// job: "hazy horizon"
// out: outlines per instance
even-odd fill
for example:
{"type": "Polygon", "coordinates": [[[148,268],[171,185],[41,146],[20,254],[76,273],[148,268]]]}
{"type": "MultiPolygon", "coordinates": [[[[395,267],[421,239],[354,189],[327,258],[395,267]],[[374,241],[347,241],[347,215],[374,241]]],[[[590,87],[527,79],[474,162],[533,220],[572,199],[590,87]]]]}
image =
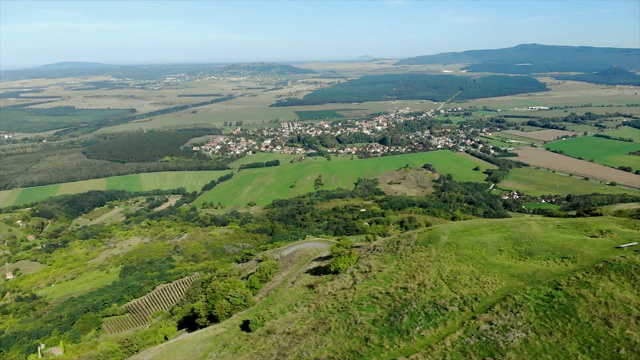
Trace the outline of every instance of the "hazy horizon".
{"type": "Polygon", "coordinates": [[[363,55],[394,59],[478,49],[496,49],[531,43],[551,45],[640,48],[640,1],[528,1],[516,2],[494,1],[322,1],[221,1],[203,2],[145,1],[49,1],[45,2],[0,0],[0,69],[5,70],[24,68],[62,62],[92,62],[118,65],[223,63],[264,61],[269,62],[294,62],[354,60],[363,55]]]}

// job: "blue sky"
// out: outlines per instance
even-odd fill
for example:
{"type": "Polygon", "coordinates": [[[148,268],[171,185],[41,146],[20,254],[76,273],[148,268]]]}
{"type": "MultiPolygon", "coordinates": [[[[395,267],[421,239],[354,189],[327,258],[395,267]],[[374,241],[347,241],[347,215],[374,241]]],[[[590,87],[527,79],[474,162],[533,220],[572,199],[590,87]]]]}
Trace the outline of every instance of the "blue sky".
{"type": "Polygon", "coordinates": [[[640,48],[640,0],[606,1],[374,1],[127,1],[32,1],[0,0],[0,67],[4,69],[33,66],[63,61],[85,61],[121,64],[197,62],[293,61],[354,59],[362,55],[397,59],[443,52],[508,47],[523,43],[530,43],[640,48]]]}

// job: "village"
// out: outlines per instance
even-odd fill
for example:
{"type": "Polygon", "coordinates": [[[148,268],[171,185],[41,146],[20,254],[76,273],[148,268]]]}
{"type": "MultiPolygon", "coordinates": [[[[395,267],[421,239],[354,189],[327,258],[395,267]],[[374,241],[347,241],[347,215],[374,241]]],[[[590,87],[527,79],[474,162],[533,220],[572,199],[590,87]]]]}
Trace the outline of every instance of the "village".
{"type": "Polygon", "coordinates": [[[230,131],[228,135],[219,136],[206,143],[194,145],[192,149],[212,156],[249,155],[258,152],[288,154],[304,154],[317,153],[320,147],[324,152],[339,155],[356,155],[366,157],[447,149],[461,152],[471,148],[490,154],[496,151],[492,146],[479,139],[479,134],[490,136],[492,131],[504,130],[493,124],[493,128],[483,127],[478,129],[470,126],[457,126],[445,121],[437,121],[437,126],[421,125],[414,131],[408,132],[403,124],[407,122],[417,122],[429,118],[429,124],[434,125],[437,117],[464,112],[464,108],[455,108],[422,112],[413,112],[408,107],[388,113],[377,114],[363,118],[351,120],[341,119],[330,122],[322,121],[316,123],[290,122],[280,122],[277,127],[270,128],[250,129],[238,127],[230,131]],[[314,141],[300,141],[300,139],[320,139],[320,146],[314,141]],[[360,139],[357,141],[345,141],[341,143],[334,139],[360,139]],[[386,135],[396,135],[396,141],[390,141],[386,135]],[[328,143],[322,144],[322,139],[328,139],[328,143]]]}

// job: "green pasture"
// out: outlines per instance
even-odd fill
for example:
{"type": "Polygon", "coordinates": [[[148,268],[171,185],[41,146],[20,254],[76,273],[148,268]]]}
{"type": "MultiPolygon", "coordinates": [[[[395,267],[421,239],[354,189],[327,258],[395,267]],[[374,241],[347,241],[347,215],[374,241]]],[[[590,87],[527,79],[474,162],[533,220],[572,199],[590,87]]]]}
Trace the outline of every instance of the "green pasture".
{"type": "Polygon", "coordinates": [[[624,126],[616,130],[608,131],[604,132],[603,134],[615,137],[629,138],[633,139],[634,142],[640,142],[640,129],[633,128],[631,127],[624,126]]]}
{"type": "Polygon", "coordinates": [[[108,272],[109,273],[99,270],[90,270],[78,276],[74,279],[58,283],[51,286],[45,287],[37,291],[36,294],[47,298],[50,300],[73,295],[78,295],[111,283],[118,279],[119,274],[119,270],[115,270],[108,272]]]}
{"type": "Polygon", "coordinates": [[[22,189],[12,189],[10,190],[0,191],[0,207],[4,207],[13,205],[15,203],[22,191],[22,189]]]}
{"type": "Polygon", "coordinates": [[[640,150],[640,144],[621,141],[591,136],[580,137],[557,141],[546,144],[545,149],[563,151],[566,155],[578,158],[580,157],[588,161],[593,160],[597,163],[615,167],[624,166],[628,166],[634,169],[640,169],[640,156],[628,155],[628,153],[640,150]]]}
{"type": "Polygon", "coordinates": [[[0,130],[8,132],[14,132],[36,133],[65,128],[83,123],[88,123],[109,118],[128,114],[131,111],[122,109],[76,109],[72,107],[36,108],[10,108],[0,109],[0,115],[3,119],[0,123],[0,130]]]}
{"type": "Polygon", "coordinates": [[[259,205],[265,205],[276,199],[288,198],[314,191],[314,180],[320,175],[324,184],[320,189],[352,188],[358,178],[373,178],[390,171],[394,171],[407,165],[418,168],[426,163],[431,163],[439,173],[444,174],[450,173],[455,180],[482,182],[486,176],[482,171],[493,166],[477,159],[449,151],[431,152],[381,157],[377,158],[316,162],[285,164],[275,167],[241,170],[232,179],[219,185],[196,200],[196,204],[200,205],[206,202],[219,203],[229,206],[243,206],[253,200],[259,205]],[[478,165],[482,168],[479,172],[471,170],[478,165]]]}
{"type": "Polygon", "coordinates": [[[294,111],[301,121],[309,120],[326,119],[344,118],[343,116],[334,110],[320,110],[312,111],[306,110],[308,111],[294,111]]]}
{"type": "Polygon", "coordinates": [[[112,190],[145,191],[157,189],[168,190],[183,187],[188,191],[198,191],[207,183],[220,177],[230,171],[182,171],[178,172],[168,172],[146,173],[97,179],[20,189],[0,191],[0,206],[22,205],[40,201],[53,196],[86,192],[92,190],[112,190]]]}
{"type": "Polygon", "coordinates": [[[550,203],[525,203],[523,206],[528,209],[558,209],[559,207],[558,205],[550,203]]]}
{"type": "Polygon", "coordinates": [[[240,165],[250,163],[271,161],[272,160],[279,160],[281,164],[287,164],[291,161],[297,157],[301,157],[302,155],[281,154],[273,153],[265,153],[259,152],[254,154],[245,156],[229,164],[231,168],[236,168],[240,165]]]}
{"type": "Polygon", "coordinates": [[[638,194],[638,190],[614,186],[608,186],[602,183],[591,181],[586,181],[581,177],[573,177],[531,167],[512,169],[506,179],[499,184],[500,188],[520,191],[528,195],[537,196],[547,194],[574,194],[579,195],[596,193],[609,194],[631,193],[638,194]]]}
{"type": "Polygon", "coordinates": [[[594,133],[600,130],[594,126],[586,125],[582,125],[570,123],[567,123],[563,122],[562,125],[566,126],[567,130],[574,131],[582,132],[587,131],[593,133],[594,133]]]}
{"type": "Polygon", "coordinates": [[[52,185],[48,185],[36,187],[21,189],[7,190],[10,191],[20,191],[19,194],[13,203],[2,204],[4,206],[21,205],[28,204],[46,199],[47,198],[58,195],[59,191],[61,187],[61,184],[54,184],[52,185]]]}

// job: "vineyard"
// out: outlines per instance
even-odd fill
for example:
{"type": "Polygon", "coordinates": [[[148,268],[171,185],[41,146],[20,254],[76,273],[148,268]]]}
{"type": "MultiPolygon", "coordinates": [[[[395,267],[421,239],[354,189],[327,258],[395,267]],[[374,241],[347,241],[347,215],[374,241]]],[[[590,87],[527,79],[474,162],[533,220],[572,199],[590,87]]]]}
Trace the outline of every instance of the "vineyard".
{"type": "Polygon", "coordinates": [[[158,311],[170,309],[174,305],[180,300],[199,275],[183,278],[173,282],[159,286],[151,292],[124,305],[128,312],[124,315],[105,318],[103,322],[103,326],[106,332],[110,334],[122,333],[140,327],[147,325],[151,315],[158,311]]]}

